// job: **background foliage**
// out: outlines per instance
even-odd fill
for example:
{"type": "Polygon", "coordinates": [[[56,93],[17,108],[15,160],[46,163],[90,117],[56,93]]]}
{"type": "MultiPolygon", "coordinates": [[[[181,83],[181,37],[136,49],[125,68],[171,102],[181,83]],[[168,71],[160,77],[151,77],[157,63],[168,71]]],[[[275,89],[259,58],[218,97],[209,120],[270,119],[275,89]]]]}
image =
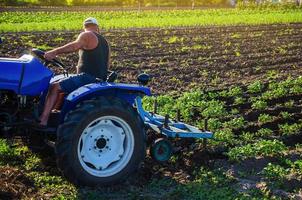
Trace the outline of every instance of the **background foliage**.
{"type": "Polygon", "coordinates": [[[151,6],[156,7],[161,6],[159,7],[169,6],[173,7],[184,6],[198,6],[212,4],[225,4],[229,1],[227,0],[209,0],[205,1],[199,0],[1,0],[0,5],[24,5],[28,4],[37,5],[86,5],[112,6],[147,6],[147,7],[151,6]]]}

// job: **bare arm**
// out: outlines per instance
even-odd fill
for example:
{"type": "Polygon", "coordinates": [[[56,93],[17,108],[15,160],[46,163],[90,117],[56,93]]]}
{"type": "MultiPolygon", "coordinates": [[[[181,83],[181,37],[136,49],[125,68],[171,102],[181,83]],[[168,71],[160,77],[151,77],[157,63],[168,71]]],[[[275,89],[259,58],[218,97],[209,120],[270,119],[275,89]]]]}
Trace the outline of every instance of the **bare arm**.
{"type": "Polygon", "coordinates": [[[80,49],[81,47],[82,49],[82,44],[78,41],[74,41],[72,42],[71,42],[61,47],[59,47],[55,49],[51,50],[57,55],[67,53],[75,52],[76,51],[80,49]]]}
{"type": "Polygon", "coordinates": [[[54,59],[57,55],[61,54],[74,52],[80,49],[85,48],[85,46],[87,43],[87,37],[88,37],[87,33],[81,33],[76,40],[65,45],[54,49],[45,53],[44,57],[48,60],[50,60],[54,59]]]}

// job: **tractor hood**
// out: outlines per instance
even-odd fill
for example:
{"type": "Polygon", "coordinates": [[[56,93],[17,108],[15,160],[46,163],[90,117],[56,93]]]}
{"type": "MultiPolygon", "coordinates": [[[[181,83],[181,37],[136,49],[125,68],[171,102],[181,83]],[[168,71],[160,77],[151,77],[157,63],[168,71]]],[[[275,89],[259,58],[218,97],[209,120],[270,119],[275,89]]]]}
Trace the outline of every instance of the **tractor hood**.
{"type": "Polygon", "coordinates": [[[0,90],[7,90],[14,91],[16,94],[32,96],[40,95],[42,92],[48,88],[50,79],[53,75],[52,71],[47,68],[36,58],[31,55],[26,54],[21,57],[16,59],[8,58],[0,58],[0,90]]]}

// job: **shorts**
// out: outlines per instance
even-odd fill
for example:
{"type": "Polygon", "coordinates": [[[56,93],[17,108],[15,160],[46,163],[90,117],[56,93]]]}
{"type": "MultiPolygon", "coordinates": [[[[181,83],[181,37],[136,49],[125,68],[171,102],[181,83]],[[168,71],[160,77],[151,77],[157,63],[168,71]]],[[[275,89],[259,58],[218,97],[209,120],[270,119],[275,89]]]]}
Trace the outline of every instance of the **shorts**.
{"type": "Polygon", "coordinates": [[[67,94],[68,94],[81,87],[88,84],[94,83],[97,81],[95,77],[89,74],[85,73],[79,73],[81,74],[73,75],[72,75],[68,77],[64,78],[60,80],[59,81],[60,86],[63,92],[67,94]]]}

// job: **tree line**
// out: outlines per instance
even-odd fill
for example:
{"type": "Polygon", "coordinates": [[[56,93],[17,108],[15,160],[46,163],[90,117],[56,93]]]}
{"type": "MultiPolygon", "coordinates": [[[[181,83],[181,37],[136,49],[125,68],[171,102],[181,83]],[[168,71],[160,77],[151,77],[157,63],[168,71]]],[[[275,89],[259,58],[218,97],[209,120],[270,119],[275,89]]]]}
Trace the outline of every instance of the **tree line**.
{"type": "Polygon", "coordinates": [[[28,5],[51,6],[62,6],[66,5],[77,6],[86,6],[84,5],[91,6],[110,6],[115,7],[113,6],[136,7],[190,7],[210,5],[219,5],[228,4],[229,0],[0,0],[0,5],[14,6],[17,5],[28,5]]]}

